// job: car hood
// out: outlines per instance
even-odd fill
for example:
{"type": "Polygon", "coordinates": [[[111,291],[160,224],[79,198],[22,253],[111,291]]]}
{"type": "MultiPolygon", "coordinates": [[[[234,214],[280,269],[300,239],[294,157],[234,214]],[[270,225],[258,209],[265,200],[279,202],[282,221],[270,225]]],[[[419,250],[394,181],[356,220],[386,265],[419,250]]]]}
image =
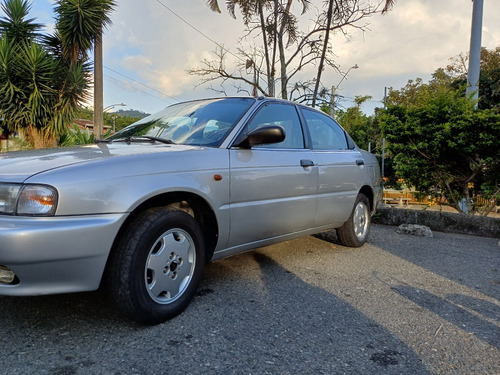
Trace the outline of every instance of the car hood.
{"type": "Polygon", "coordinates": [[[116,143],[91,145],[75,147],[35,150],[15,152],[11,152],[0,154],[0,181],[9,182],[23,182],[28,178],[37,174],[62,167],[77,164],[93,162],[104,159],[123,156],[184,151],[201,148],[196,146],[170,145],[161,144],[133,143],[129,144],[128,143],[116,143]]]}

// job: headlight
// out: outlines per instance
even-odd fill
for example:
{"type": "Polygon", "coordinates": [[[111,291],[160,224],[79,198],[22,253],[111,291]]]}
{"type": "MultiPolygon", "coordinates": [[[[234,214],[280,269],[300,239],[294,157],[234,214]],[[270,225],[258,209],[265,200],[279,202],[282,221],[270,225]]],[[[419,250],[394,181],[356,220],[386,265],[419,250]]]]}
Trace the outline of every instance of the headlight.
{"type": "Polygon", "coordinates": [[[4,214],[19,215],[48,216],[54,215],[56,210],[58,196],[55,188],[45,185],[33,185],[11,184],[0,184],[0,213],[4,214]]]}
{"type": "Polygon", "coordinates": [[[16,209],[17,198],[22,185],[0,184],[0,213],[14,214],[16,209]]]}

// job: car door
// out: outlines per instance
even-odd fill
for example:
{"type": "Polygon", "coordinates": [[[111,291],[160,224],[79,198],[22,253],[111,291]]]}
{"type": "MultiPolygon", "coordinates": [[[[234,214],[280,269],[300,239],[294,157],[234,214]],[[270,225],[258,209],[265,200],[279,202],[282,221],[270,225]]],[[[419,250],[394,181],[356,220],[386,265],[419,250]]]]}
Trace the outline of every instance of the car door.
{"type": "Polygon", "coordinates": [[[353,208],[355,200],[364,180],[365,168],[363,157],[360,151],[356,149],[351,141],[351,145],[343,129],[330,117],[318,111],[302,107],[302,111],[311,142],[312,154],[317,166],[319,179],[318,196],[318,208],[316,218],[316,222],[318,226],[328,225],[339,226],[347,220],[353,208]]]}
{"type": "Polygon", "coordinates": [[[260,126],[279,125],[284,128],[286,136],[283,142],[274,144],[255,146],[251,149],[231,148],[230,153],[230,199],[231,231],[228,247],[251,243],[257,241],[276,237],[314,227],[316,208],[316,197],[318,178],[317,169],[308,150],[304,149],[304,136],[298,113],[294,105],[270,102],[262,106],[243,129],[244,134],[260,126]]]}

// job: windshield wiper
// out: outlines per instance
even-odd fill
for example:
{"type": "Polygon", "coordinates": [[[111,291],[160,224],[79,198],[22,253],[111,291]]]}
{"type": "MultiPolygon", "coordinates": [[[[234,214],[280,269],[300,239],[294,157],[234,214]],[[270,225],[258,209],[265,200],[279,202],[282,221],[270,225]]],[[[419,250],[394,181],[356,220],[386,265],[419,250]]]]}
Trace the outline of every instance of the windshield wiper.
{"type": "Polygon", "coordinates": [[[150,136],[141,136],[141,138],[145,138],[149,139],[153,141],[157,141],[161,143],[168,144],[175,144],[172,140],[158,137],[150,136]]]}
{"type": "Polygon", "coordinates": [[[94,143],[112,143],[113,141],[114,140],[104,139],[94,139],[94,143]]]}
{"type": "Polygon", "coordinates": [[[127,137],[111,140],[106,139],[96,140],[96,142],[102,142],[106,143],[117,142],[124,142],[128,143],[137,142],[158,142],[166,144],[175,144],[174,142],[168,139],[161,138],[152,136],[143,136],[133,137],[129,136],[127,137]]]}

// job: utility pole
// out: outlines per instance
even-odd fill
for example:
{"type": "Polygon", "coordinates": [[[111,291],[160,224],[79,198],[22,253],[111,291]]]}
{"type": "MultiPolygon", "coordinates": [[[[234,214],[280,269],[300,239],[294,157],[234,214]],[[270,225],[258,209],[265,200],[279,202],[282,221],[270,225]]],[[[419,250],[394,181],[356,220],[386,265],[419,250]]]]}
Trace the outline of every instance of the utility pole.
{"type": "Polygon", "coordinates": [[[332,86],[331,91],[331,95],[329,109],[329,113],[332,118],[334,118],[335,110],[335,103],[336,87],[334,86],[332,86]]]}
{"type": "Polygon", "coordinates": [[[102,28],[101,28],[96,39],[94,47],[94,122],[93,127],[94,135],[94,139],[101,139],[103,134],[103,82],[103,52],[102,41],[103,37],[102,28]]]}
{"type": "Polygon", "coordinates": [[[477,101],[479,97],[479,81],[480,69],[481,47],[482,27],[483,5],[483,0],[473,0],[472,27],[471,32],[469,59],[468,80],[466,91],[467,96],[471,95],[476,101],[476,109],[477,107],[477,101]]]}

